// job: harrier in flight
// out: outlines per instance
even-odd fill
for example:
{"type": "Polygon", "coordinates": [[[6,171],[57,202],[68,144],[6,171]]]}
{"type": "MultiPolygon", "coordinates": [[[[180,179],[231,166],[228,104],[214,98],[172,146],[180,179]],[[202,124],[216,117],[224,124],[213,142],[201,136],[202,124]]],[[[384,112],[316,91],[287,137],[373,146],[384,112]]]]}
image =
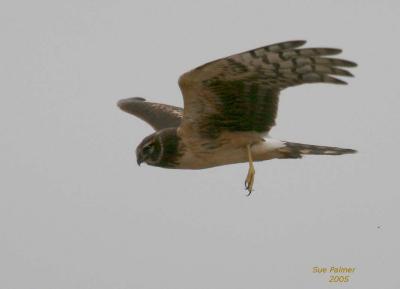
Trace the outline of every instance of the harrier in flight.
{"type": "Polygon", "coordinates": [[[333,48],[300,48],[306,41],[287,41],[247,51],[207,63],[183,74],[179,79],[179,84],[184,100],[184,108],[163,104],[148,102],[138,97],[119,100],[118,105],[121,109],[142,119],[154,128],[155,132],[143,139],[136,149],[137,164],[144,162],[150,165],[166,168],[185,169],[201,169],[230,164],[248,162],[249,166],[245,187],[249,196],[253,189],[255,170],[252,162],[274,159],[287,159],[300,158],[304,155],[339,155],[357,152],[351,149],[303,144],[273,139],[267,134],[274,125],[277,114],[279,95],[280,91],[286,88],[307,83],[320,83],[347,84],[342,80],[333,76],[353,76],[349,71],[339,67],[355,67],[356,63],[326,56],[339,54],[342,50],[333,48]]]}

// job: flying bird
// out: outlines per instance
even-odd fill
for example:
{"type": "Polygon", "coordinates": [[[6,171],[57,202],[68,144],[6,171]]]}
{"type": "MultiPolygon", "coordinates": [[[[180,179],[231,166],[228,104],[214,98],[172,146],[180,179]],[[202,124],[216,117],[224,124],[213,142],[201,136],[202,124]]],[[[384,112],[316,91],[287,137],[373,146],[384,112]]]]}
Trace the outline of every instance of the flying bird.
{"type": "Polygon", "coordinates": [[[185,169],[202,169],[230,164],[248,162],[249,168],[244,184],[249,196],[253,190],[255,171],[253,162],[274,159],[287,159],[300,158],[304,155],[340,155],[357,152],[352,149],[296,143],[274,139],[269,136],[269,132],[275,124],[280,91],[286,88],[307,83],[347,84],[342,80],[333,76],[353,76],[350,72],[340,67],[355,67],[356,63],[346,60],[327,57],[327,56],[339,54],[342,50],[334,48],[301,48],[307,41],[288,41],[258,48],[209,62],[185,73],[179,79],[179,85],[184,99],[184,108],[164,104],[149,102],[142,98],[136,97],[120,100],[117,105],[124,111],[139,117],[153,127],[155,132],[143,139],[136,149],[137,164],[144,162],[150,165],[164,168],[185,169]]]}

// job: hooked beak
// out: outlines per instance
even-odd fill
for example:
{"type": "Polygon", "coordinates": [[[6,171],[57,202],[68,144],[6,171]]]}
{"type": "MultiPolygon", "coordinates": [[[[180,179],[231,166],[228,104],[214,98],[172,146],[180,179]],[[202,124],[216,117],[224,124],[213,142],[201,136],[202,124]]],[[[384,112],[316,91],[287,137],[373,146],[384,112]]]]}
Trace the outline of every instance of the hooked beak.
{"type": "Polygon", "coordinates": [[[137,162],[138,166],[142,165],[140,164],[143,163],[144,159],[144,157],[140,149],[138,147],[136,150],[136,154],[137,162]]]}
{"type": "Polygon", "coordinates": [[[141,154],[137,154],[137,162],[138,166],[142,165],[140,164],[143,163],[144,160],[142,155],[141,154]]]}

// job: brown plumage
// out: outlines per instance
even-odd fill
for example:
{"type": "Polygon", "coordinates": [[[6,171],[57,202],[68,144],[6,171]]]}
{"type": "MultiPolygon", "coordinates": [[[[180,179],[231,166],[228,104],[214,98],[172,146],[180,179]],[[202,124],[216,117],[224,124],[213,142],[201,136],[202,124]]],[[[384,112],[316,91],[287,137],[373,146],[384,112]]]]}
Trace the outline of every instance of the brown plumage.
{"type": "Polygon", "coordinates": [[[320,83],[347,84],[335,76],[353,76],[350,72],[340,67],[355,67],[355,63],[351,61],[327,57],[338,54],[342,51],[335,48],[300,48],[306,41],[288,41],[254,49],[210,62],[196,68],[182,75],[178,81],[183,95],[184,103],[183,115],[181,108],[167,105],[146,102],[140,98],[121,100],[118,104],[122,109],[139,117],[152,125],[156,132],[144,140],[137,148],[138,161],[144,161],[151,165],[174,168],[195,169],[249,161],[250,168],[246,183],[247,190],[251,193],[254,176],[253,160],[258,161],[276,158],[297,158],[307,154],[315,154],[336,155],[356,152],[354,150],[301,144],[280,141],[265,137],[275,124],[279,100],[280,91],[286,88],[306,83],[320,83]],[[149,147],[157,145],[158,149],[149,149],[149,147]]]}

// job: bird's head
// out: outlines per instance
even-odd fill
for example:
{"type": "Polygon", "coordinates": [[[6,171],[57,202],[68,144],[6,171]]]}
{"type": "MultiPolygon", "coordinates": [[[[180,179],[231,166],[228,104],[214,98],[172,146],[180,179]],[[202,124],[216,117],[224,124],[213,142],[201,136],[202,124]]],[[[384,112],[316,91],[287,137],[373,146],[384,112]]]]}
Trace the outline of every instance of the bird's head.
{"type": "Polygon", "coordinates": [[[137,163],[139,165],[144,162],[149,165],[163,167],[173,167],[176,165],[176,161],[179,156],[178,148],[179,144],[179,139],[177,135],[176,128],[168,128],[156,132],[144,138],[141,143],[137,146],[136,151],[137,163]]]}
{"type": "Polygon", "coordinates": [[[154,133],[144,138],[141,143],[137,146],[136,150],[137,164],[139,165],[144,162],[150,165],[157,165],[157,163],[159,163],[161,156],[161,144],[162,146],[160,139],[157,135],[157,133],[154,133]]]}

